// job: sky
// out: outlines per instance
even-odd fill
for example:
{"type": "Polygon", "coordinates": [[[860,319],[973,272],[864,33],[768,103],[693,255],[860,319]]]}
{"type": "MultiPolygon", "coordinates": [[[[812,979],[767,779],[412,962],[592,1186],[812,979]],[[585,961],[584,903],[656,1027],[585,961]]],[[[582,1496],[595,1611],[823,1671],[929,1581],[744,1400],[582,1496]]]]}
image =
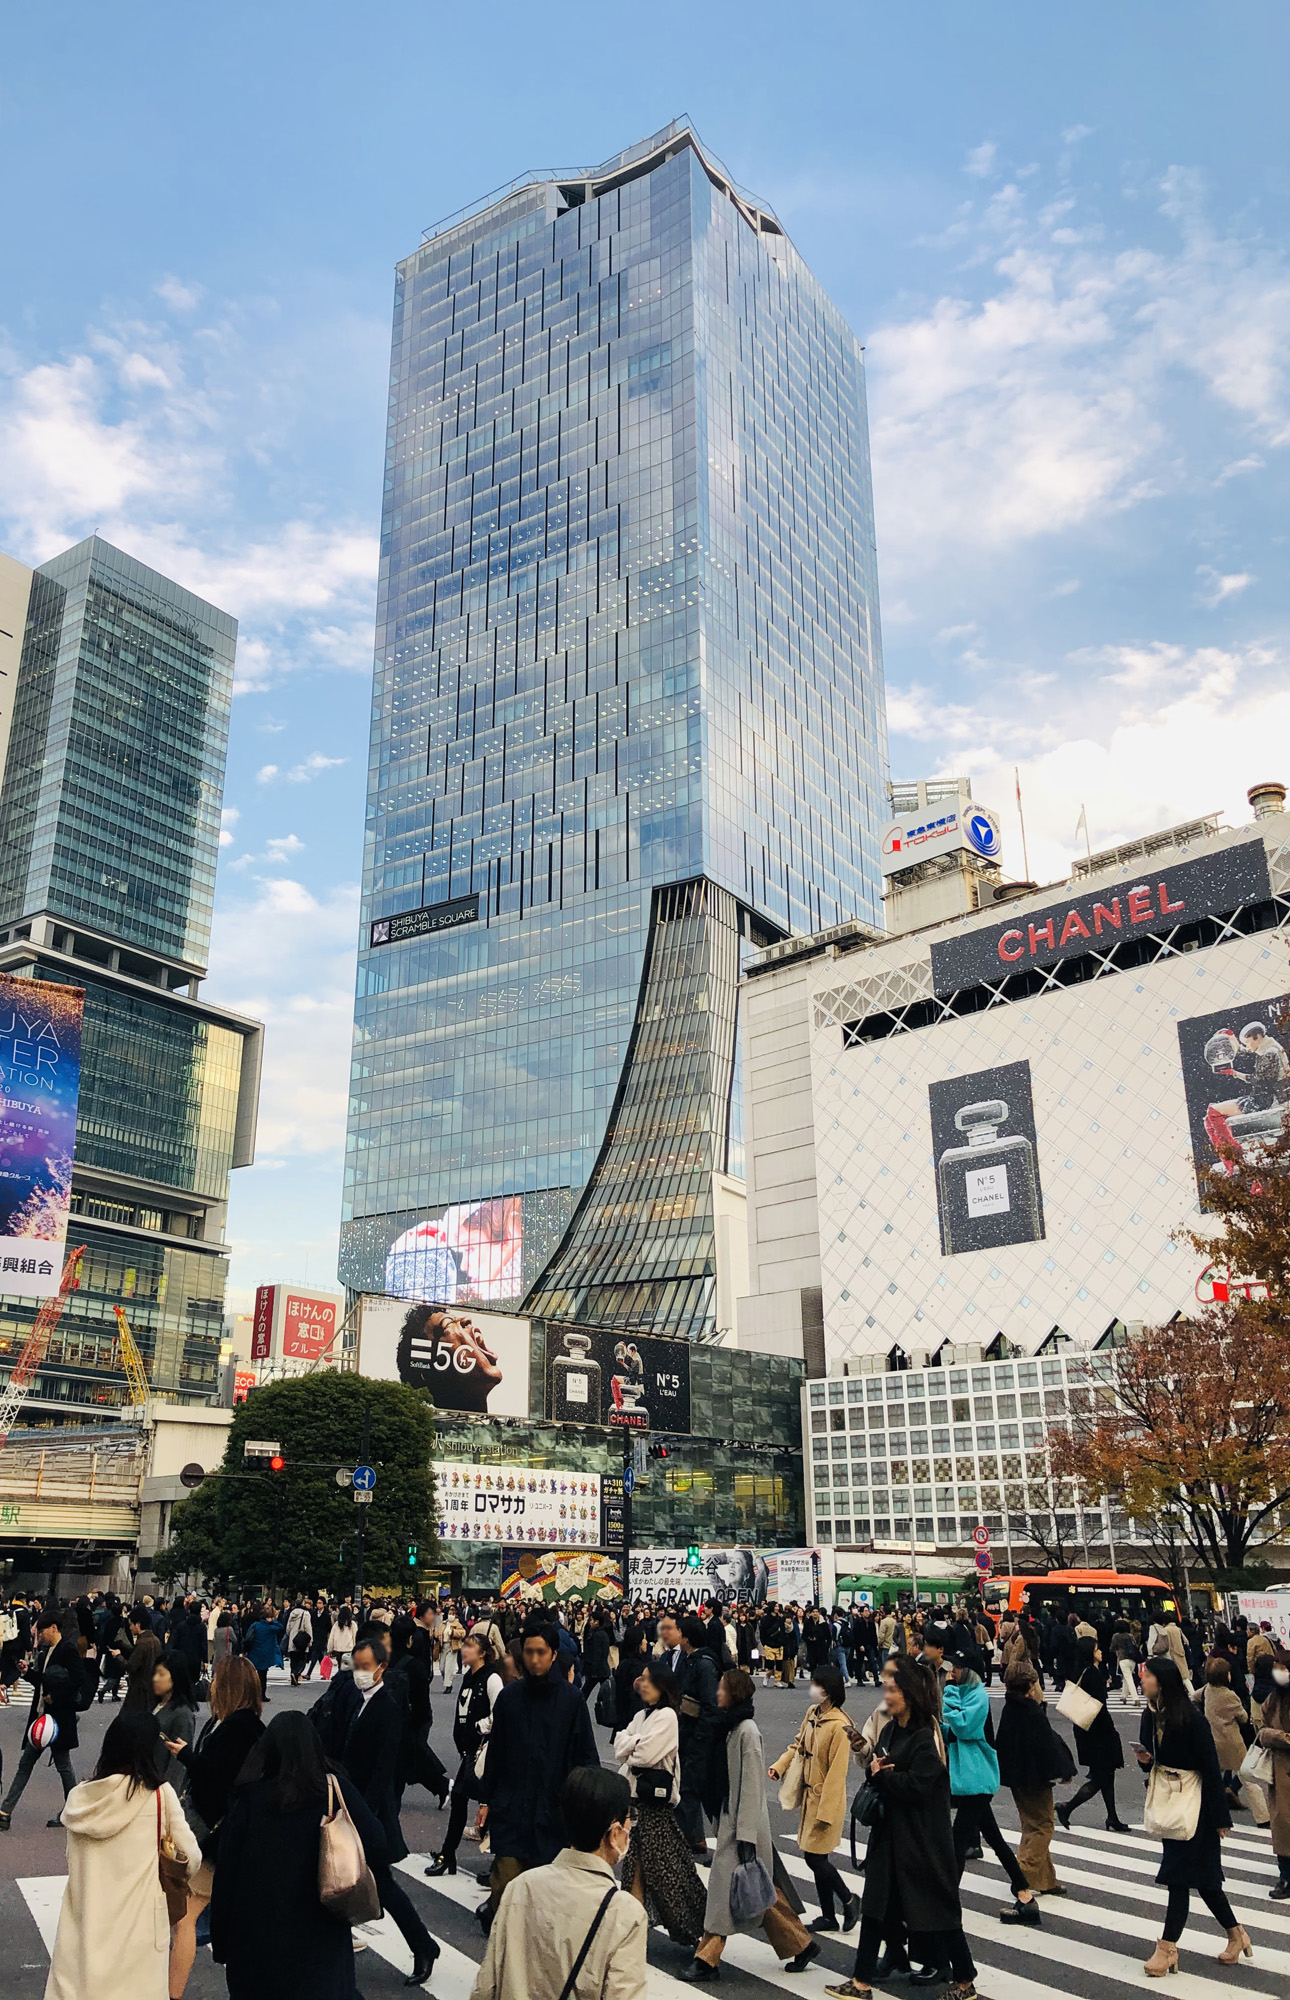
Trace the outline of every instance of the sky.
{"type": "Polygon", "coordinates": [[[1276,4],[1011,5],[725,4],[468,8],[282,0],[198,10],[134,1],[107,20],[100,7],[21,8],[9,2],[0,82],[0,549],[35,563],[95,530],[238,616],[240,646],[209,996],[265,1019],[268,1036],[257,1165],[233,1176],[231,1305],[243,1309],[260,1281],[334,1283],[354,973],[393,266],[430,224],[530,168],[591,166],[685,112],[737,180],[769,204],[866,345],[893,776],[965,772],[1003,820],[1006,870],[1023,873],[1013,774],[1020,773],[1031,877],[1066,874],[1084,807],[1094,849],[1213,810],[1240,824],[1250,783],[1289,775],[1290,165],[1283,112],[1290,15],[1276,4]]]}

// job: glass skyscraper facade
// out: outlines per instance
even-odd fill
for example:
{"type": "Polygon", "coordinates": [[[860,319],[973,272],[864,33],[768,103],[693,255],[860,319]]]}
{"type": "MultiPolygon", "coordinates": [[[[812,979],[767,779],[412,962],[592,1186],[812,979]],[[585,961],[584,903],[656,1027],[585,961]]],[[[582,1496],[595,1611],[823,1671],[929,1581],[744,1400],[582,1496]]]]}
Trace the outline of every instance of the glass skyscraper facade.
{"type": "Polygon", "coordinates": [[[341,1276],[354,1289],[411,1291],[703,1338],[715,1330],[714,1178],[742,1170],[736,1027],[739,960],[746,949],[854,916],[878,922],[886,740],[862,355],[855,338],[768,211],[733,185],[687,125],[678,124],[594,169],[532,180],[430,235],[397,272],[360,955],[341,1276]]]}
{"type": "MultiPolygon", "coordinates": [[[[85,989],[85,1012],[69,1243],[85,1245],[80,1287],[69,1301],[24,1414],[27,1422],[74,1422],[113,1414],[125,1397],[113,1307],[124,1306],[155,1393],[178,1400],[206,1400],[216,1394],[228,1260],[224,1237],[230,1170],[253,1156],[262,1030],[259,1025],[199,999],[197,989],[207,967],[236,637],[236,620],[95,536],[31,573],[0,807],[0,969],[85,989]]],[[[15,1356],[28,1332],[37,1302],[0,1296],[0,1369],[15,1356]]]]}

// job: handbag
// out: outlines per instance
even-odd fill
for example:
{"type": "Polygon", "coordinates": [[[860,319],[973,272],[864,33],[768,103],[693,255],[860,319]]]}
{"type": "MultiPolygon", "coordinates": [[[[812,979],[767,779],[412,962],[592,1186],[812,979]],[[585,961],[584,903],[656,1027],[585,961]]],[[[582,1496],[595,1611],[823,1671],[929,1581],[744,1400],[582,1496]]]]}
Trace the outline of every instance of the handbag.
{"type": "Polygon", "coordinates": [[[804,1780],[804,1761],[799,1750],[795,1746],[789,1766],[782,1779],[778,1796],[781,1809],[785,1811],[796,1811],[800,1805],[804,1780]]]}
{"type": "Polygon", "coordinates": [[[1074,1681],[1067,1680],[1056,1703],[1057,1712],[1071,1720],[1075,1727],[1087,1732],[1104,1708],[1104,1703],[1091,1696],[1074,1681]]]}
{"type": "Polygon", "coordinates": [[[758,1856],[754,1855],[752,1859],[738,1864],[732,1875],[729,1898],[730,1916],[736,1924],[756,1923],[776,1901],[776,1892],[773,1880],[758,1856]]]}
{"type": "Polygon", "coordinates": [[[612,1884],[598,1907],[582,1945],[560,1992],[559,2000],[569,2000],[575,1989],[577,1980],[592,1943],[610,1903],[618,1892],[617,1884],[612,1884]]]}
{"type": "Polygon", "coordinates": [[[183,1919],[187,1908],[189,1872],[187,1861],[178,1853],[171,1835],[163,1832],[161,1790],[159,1786],[156,1792],[158,1870],[159,1880],[165,1896],[169,1923],[173,1927],[183,1919]]]}
{"type": "Polygon", "coordinates": [[[373,1921],[381,1915],[379,1895],[357,1830],[350,1817],[334,1777],[329,1773],[327,1809],[321,1821],[318,1866],[319,1901],[326,1910],[350,1925],[373,1921]]]}
{"type": "Polygon", "coordinates": [[[1238,1773],[1241,1783],[1254,1783],[1260,1785],[1271,1785],[1274,1774],[1274,1764],[1271,1751],[1259,1745],[1256,1739],[1247,1750],[1238,1773]]]}
{"type": "Polygon", "coordinates": [[[1143,1813],[1143,1830],[1152,1837],[1163,1840],[1188,1841],[1195,1835],[1199,1821],[1201,1801],[1201,1776],[1197,1770],[1178,1769],[1156,1764],[1151,1770],[1143,1813]]]}
{"type": "Polygon", "coordinates": [[[631,1774],[635,1780],[635,1795],[638,1803],[667,1804],[671,1802],[673,1787],[673,1776],[665,1767],[644,1767],[634,1770],[631,1774]]]}

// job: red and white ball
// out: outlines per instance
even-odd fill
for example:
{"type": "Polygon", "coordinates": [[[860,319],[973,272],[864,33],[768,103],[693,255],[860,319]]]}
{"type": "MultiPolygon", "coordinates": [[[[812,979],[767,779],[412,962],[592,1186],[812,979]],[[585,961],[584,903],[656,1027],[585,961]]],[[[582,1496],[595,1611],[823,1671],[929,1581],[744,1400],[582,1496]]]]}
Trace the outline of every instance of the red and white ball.
{"type": "Polygon", "coordinates": [[[56,1741],[59,1733],[57,1723],[51,1714],[45,1712],[36,1717],[30,1727],[29,1736],[31,1742],[41,1750],[51,1747],[56,1741]]]}

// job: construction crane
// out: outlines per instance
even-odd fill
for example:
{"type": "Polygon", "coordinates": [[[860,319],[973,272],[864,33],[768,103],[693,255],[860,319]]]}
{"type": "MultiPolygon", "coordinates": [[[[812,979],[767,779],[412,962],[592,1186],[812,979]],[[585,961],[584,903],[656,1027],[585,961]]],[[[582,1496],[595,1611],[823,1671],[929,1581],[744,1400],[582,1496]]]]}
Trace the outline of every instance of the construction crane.
{"type": "Polygon", "coordinates": [[[70,1294],[78,1288],[81,1265],[85,1252],[85,1245],[70,1250],[65,1264],[59,1290],[42,1304],[30,1333],[0,1397],[0,1451],[7,1442],[17,1415],[46,1356],[50,1342],[70,1294]]]}
{"type": "Polygon", "coordinates": [[[119,1331],[119,1345],[122,1364],[128,1380],[130,1393],[129,1400],[132,1405],[142,1408],[149,1400],[150,1390],[144,1365],[123,1307],[116,1305],[114,1309],[119,1331]]]}

